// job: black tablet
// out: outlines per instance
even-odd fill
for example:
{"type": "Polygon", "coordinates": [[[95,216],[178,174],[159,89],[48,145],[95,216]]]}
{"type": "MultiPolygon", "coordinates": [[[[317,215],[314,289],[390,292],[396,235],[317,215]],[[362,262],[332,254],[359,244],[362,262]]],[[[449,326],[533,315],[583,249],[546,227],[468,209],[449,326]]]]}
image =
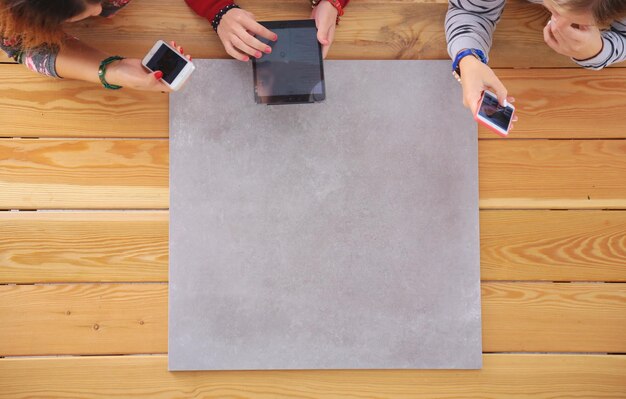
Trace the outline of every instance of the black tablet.
{"type": "Polygon", "coordinates": [[[253,58],[254,89],[256,102],[262,104],[280,104],[309,103],[325,100],[325,87],[321,46],[317,39],[317,29],[314,20],[295,20],[291,21],[258,22],[278,35],[278,40],[274,42],[258,37],[263,42],[269,45],[272,49],[271,54],[265,54],[259,59],[253,58]]]}

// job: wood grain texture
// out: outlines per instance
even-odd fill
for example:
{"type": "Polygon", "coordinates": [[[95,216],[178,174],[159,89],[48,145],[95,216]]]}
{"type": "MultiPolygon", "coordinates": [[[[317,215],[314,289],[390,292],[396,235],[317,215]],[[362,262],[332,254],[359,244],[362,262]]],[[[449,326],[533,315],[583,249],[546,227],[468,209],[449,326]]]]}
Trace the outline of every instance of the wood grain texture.
{"type": "MultiPolygon", "coordinates": [[[[124,212],[0,212],[0,283],[19,283],[122,282],[166,282],[168,278],[168,212],[124,212]]],[[[626,281],[626,211],[571,211],[480,211],[481,237],[481,275],[483,280],[613,281],[626,281]]]]}
{"type": "Polygon", "coordinates": [[[612,281],[626,281],[626,211],[555,211],[539,210],[537,211],[480,211],[481,247],[481,279],[486,280],[612,281]]]}
{"type": "Polygon", "coordinates": [[[122,354],[167,352],[167,284],[57,284],[53,285],[0,285],[0,342],[0,356],[36,354],[43,355],[68,354],[122,354]]]}
{"type": "MultiPolygon", "coordinates": [[[[333,59],[448,59],[444,31],[444,22],[447,4],[442,1],[415,0],[411,1],[361,1],[350,4],[336,34],[329,58],[333,59]]],[[[165,34],[169,40],[175,40],[196,58],[225,58],[226,54],[207,21],[197,16],[182,2],[173,2],[166,0],[155,0],[148,3],[134,2],[112,19],[92,19],[70,26],[70,33],[79,37],[84,41],[109,53],[121,53],[128,56],[141,57],[148,51],[154,42],[165,34]]],[[[543,41],[542,30],[548,20],[548,13],[540,6],[529,4],[523,0],[515,0],[509,2],[496,32],[490,65],[497,67],[572,67],[576,66],[569,58],[556,54],[543,41]]],[[[310,9],[305,1],[284,0],[272,2],[272,8],[260,0],[246,0],[239,2],[243,7],[254,13],[258,20],[302,19],[309,17],[310,9]]]]}
{"type": "MultiPolygon", "coordinates": [[[[509,137],[510,139],[519,138],[626,138],[626,87],[626,68],[610,68],[600,71],[590,71],[582,69],[525,69],[502,69],[496,71],[511,96],[516,98],[515,107],[519,119],[509,137]]],[[[479,125],[480,138],[498,138],[493,132],[479,125]]]]}
{"type": "MultiPolygon", "coordinates": [[[[51,285],[0,285],[0,335],[0,356],[56,355],[61,354],[114,354],[167,353],[167,284],[55,284],[51,285]]],[[[626,284],[610,284],[576,283],[566,284],[503,282],[482,284],[483,328],[483,351],[488,352],[597,352],[626,353],[626,284]]]]}
{"type": "Polygon", "coordinates": [[[168,208],[168,140],[79,140],[69,141],[41,139],[37,140],[22,140],[0,139],[0,209],[71,208],[98,208],[102,209],[117,208],[168,208]]]}
{"type": "MultiPolygon", "coordinates": [[[[20,140],[0,139],[0,209],[113,209],[136,208],[162,209],[168,207],[168,144],[166,140],[20,140]]],[[[482,209],[503,208],[509,209],[544,208],[562,209],[575,208],[626,208],[626,140],[596,140],[564,141],[542,140],[482,140],[479,145],[480,187],[480,205],[482,209]]]]}
{"type": "Polygon", "coordinates": [[[0,212],[0,283],[90,282],[119,281],[157,282],[168,281],[168,212],[0,212]]]}
{"type": "Polygon", "coordinates": [[[483,348],[485,352],[597,352],[626,353],[626,284],[578,283],[555,284],[551,283],[511,283],[499,282],[497,283],[482,283],[483,323],[483,348]]]}
{"type": "MultiPolygon", "coordinates": [[[[106,91],[94,84],[65,81],[57,81],[38,76],[18,65],[0,65],[0,91],[10,95],[0,98],[0,119],[7,119],[13,122],[0,125],[0,137],[168,137],[169,104],[167,96],[124,90],[116,92],[106,91]]],[[[588,71],[581,69],[554,70],[550,69],[502,69],[496,71],[511,94],[517,98],[516,106],[519,119],[510,138],[626,138],[626,102],[622,101],[626,93],[626,68],[613,68],[602,71],[588,71]]],[[[481,127],[480,138],[497,138],[495,134],[481,127]]],[[[460,98],[452,100],[461,102],[460,98]]]]}
{"type": "Polygon", "coordinates": [[[479,143],[480,205],[483,209],[495,208],[506,209],[544,208],[557,209],[590,208],[626,209],[626,141],[622,140],[484,140],[479,143]]]}
{"type": "Polygon", "coordinates": [[[168,98],[166,94],[124,90],[115,91],[105,90],[100,86],[92,83],[66,80],[58,80],[38,75],[17,64],[8,64],[0,66],[0,120],[9,122],[0,123],[0,137],[74,137],[78,136],[97,137],[166,137],[168,133],[168,98]]]}
{"type": "MultiPolygon", "coordinates": [[[[0,65],[0,91],[10,95],[0,98],[0,119],[7,119],[13,122],[0,125],[0,137],[168,137],[168,96],[127,90],[113,92],[103,90],[99,85],[66,81],[58,81],[38,76],[18,65],[0,65]]],[[[502,69],[496,71],[511,94],[517,98],[516,106],[519,119],[510,138],[626,138],[626,102],[621,100],[626,94],[626,68],[613,68],[600,71],[588,71],[581,69],[543,69],[521,70],[502,69]]],[[[480,138],[494,138],[498,136],[481,126],[480,138]]]]}
{"type": "Polygon", "coordinates": [[[122,397],[145,398],[195,398],[210,399],[239,398],[272,399],[280,398],[309,399],[321,398],[330,399],[348,398],[407,399],[421,398],[438,399],[506,399],[531,397],[537,399],[573,398],[616,399],[626,396],[626,356],[576,355],[525,355],[493,354],[483,356],[484,369],[467,371],[425,370],[251,371],[219,372],[167,372],[167,356],[142,356],[21,359],[0,359],[0,398],[23,399],[44,398],[48,399],[75,398],[89,399],[122,397]]]}

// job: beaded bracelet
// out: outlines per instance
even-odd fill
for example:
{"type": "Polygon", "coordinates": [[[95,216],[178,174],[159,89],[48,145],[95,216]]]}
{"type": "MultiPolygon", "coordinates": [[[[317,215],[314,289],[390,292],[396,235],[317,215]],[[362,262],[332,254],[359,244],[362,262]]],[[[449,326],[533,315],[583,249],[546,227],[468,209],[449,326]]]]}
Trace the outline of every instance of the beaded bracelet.
{"type": "Polygon", "coordinates": [[[112,90],[117,90],[122,88],[122,86],[109,84],[105,79],[106,71],[107,66],[111,63],[115,61],[122,60],[125,58],[124,57],[118,56],[112,56],[105,59],[100,63],[98,71],[98,75],[100,80],[104,87],[104,88],[112,90]]]}
{"type": "MultiPolygon", "coordinates": [[[[340,20],[340,17],[344,15],[344,10],[339,0],[327,0],[337,11],[338,13],[336,21],[337,26],[338,25],[340,20]]],[[[324,0],[311,0],[311,4],[312,8],[315,8],[320,3],[324,0]]]]}
{"type": "Polygon", "coordinates": [[[218,27],[221,21],[221,20],[226,13],[232,9],[236,8],[240,8],[239,6],[233,3],[231,3],[221,9],[215,16],[211,23],[212,27],[217,34],[218,27]]]}

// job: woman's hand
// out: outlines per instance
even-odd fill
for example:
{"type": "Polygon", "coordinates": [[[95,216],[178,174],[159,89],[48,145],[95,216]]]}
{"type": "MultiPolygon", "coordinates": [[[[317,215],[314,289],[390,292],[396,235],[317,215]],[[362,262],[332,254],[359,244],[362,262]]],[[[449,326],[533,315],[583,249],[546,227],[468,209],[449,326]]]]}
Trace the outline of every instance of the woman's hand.
{"type": "Polygon", "coordinates": [[[554,23],[552,18],[544,28],[544,41],[555,51],[560,54],[579,60],[584,60],[589,59],[597,55],[602,51],[603,45],[603,39],[600,31],[598,27],[593,25],[574,27],[568,24],[567,25],[554,23]]]}
{"type": "MultiPolygon", "coordinates": [[[[173,90],[161,80],[163,76],[163,71],[150,72],[143,66],[140,59],[131,59],[127,58],[122,60],[111,63],[107,68],[106,79],[109,84],[119,85],[125,88],[147,91],[152,91],[169,92],[173,90]]],[[[183,48],[179,46],[174,42],[168,43],[184,55],[183,48]]],[[[187,59],[191,60],[191,55],[186,55],[187,59]]]]}
{"type": "Polygon", "coordinates": [[[238,8],[233,8],[222,17],[217,30],[218,35],[227,53],[234,58],[244,62],[248,61],[250,57],[260,58],[263,53],[271,54],[271,47],[257,39],[254,35],[260,36],[268,40],[277,41],[277,35],[258,23],[252,13],[238,8]]]}
{"type": "Polygon", "coordinates": [[[318,31],[317,36],[318,40],[322,46],[323,57],[326,58],[327,55],[334,38],[338,13],[337,9],[327,0],[322,0],[313,10],[310,17],[315,20],[318,31]]]}

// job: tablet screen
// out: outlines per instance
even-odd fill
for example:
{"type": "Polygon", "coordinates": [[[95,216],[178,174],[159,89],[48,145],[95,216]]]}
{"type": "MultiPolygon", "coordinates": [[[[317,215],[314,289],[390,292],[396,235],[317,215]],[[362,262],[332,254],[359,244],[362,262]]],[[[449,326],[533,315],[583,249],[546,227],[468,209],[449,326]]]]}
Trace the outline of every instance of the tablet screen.
{"type": "Polygon", "coordinates": [[[284,21],[260,22],[265,26],[278,35],[278,40],[274,42],[258,37],[261,41],[269,45],[272,49],[271,54],[265,54],[259,59],[253,59],[255,90],[255,95],[257,103],[268,103],[272,104],[287,103],[295,103],[321,101],[325,98],[325,92],[321,51],[321,47],[317,40],[317,29],[313,20],[305,20],[301,21],[284,21]]]}

